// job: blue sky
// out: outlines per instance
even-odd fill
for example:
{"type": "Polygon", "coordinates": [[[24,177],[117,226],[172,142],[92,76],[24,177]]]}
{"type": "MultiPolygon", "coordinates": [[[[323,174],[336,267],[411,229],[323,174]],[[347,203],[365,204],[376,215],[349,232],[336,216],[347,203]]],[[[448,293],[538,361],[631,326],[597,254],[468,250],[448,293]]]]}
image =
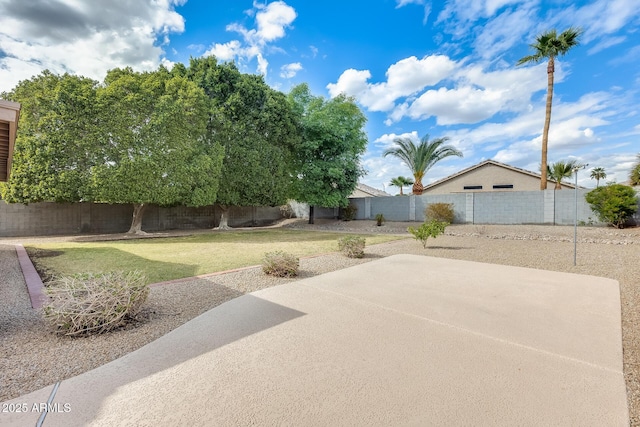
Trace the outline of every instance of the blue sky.
{"type": "Polygon", "coordinates": [[[567,2],[563,0],[388,0],[260,1],[154,0],[98,2],[87,0],[0,0],[0,91],[12,89],[19,80],[26,79],[46,68],[54,71],[76,73],[101,80],[109,68],[128,66],[141,70],[187,61],[191,58],[214,53],[220,60],[235,61],[243,72],[264,74],[267,84],[285,92],[298,83],[308,82],[314,94],[330,97],[342,92],[354,97],[367,116],[368,149],[362,160],[368,173],[361,182],[394,193],[398,190],[388,185],[391,178],[411,172],[397,160],[380,156],[396,137],[448,136],[451,144],[464,152],[464,158],[448,158],[430,170],[423,182],[431,182],[489,158],[533,171],[539,168],[546,85],[546,64],[516,67],[516,61],[527,54],[536,35],[553,27],[561,31],[573,25],[585,29],[579,46],[557,62],[548,161],[576,159],[590,166],[579,177],[579,183],[590,188],[596,185],[587,172],[593,167],[605,167],[608,181],[625,182],[640,150],[640,2],[633,0],[596,0],[567,2]]]}

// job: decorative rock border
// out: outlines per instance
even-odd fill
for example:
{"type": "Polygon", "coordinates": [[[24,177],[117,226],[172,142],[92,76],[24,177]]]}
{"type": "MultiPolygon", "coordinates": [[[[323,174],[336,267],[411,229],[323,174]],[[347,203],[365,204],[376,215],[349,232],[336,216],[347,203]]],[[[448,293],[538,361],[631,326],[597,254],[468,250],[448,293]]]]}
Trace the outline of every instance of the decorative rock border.
{"type": "Polygon", "coordinates": [[[36,309],[40,309],[48,302],[48,298],[44,292],[44,286],[42,281],[31,261],[23,245],[16,243],[15,248],[19,263],[22,270],[25,282],[27,287],[31,302],[32,308],[36,309]]]}

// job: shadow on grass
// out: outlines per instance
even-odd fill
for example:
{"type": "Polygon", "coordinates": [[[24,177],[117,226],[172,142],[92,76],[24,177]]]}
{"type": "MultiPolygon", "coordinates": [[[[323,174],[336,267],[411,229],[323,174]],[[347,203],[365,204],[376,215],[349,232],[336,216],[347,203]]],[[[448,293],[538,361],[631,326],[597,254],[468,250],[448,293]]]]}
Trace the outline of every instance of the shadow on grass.
{"type": "MultiPolygon", "coordinates": [[[[212,230],[189,235],[184,235],[168,236],[163,233],[154,237],[145,236],[138,238],[108,239],[100,240],[83,237],[84,241],[113,241],[118,244],[137,244],[141,243],[148,244],[187,243],[263,243],[267,244],[272,243],[299,242],[317,242],[336,241],[340,238],[345,236],[346,233],[298,230],[272,229],[267,230],[261,229],[259,230],[238,230],[222,231],[212,230]]],[[[367,237],[367,233],[348,233],[354,235],[362,235],[367,237]]]]}
{"type": "Polygon", "coordinates": [[[61,250],[50,250],[28,247],[27,251],[36,269],[44,283],[55,276],[91,272],[130,271],[139,270],[143,272],[147,278],[147,283],[150,284],[162,281],[189,277],[197,275],[198,266],[186,264],[150,260],[113,247],[104,247],[68,248],[61,250]]]}

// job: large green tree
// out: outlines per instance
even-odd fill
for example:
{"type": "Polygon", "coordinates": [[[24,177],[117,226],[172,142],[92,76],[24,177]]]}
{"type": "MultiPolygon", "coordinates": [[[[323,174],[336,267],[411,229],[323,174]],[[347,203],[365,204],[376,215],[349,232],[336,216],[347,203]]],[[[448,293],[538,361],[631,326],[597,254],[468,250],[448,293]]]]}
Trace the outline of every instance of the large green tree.
{"type": "Polygon", "coordinates": [[[540,189],[544,191],[547,187],[547,162],[548,138],[551,118],[552,102],[554,85],[555,57],[563,56],[570,50],[579,44],[579,38],[582,32],[581,28],[569,28],[558,35],[556,30],[554,29],[541,34],[536,37],[536,42],[530,45],[534,53],[520,59],[516,64],[519,65],[530,63],[538,63],[547,59],[547,77],[548,79],[545,118],[542,137],[541,170],[541,178],[540,189]]]}
{"type": "Polygon", "coordinates": [[[130,232],[141,232],[142,215],[147,204],[203,206],[215,203],[223,152],[222,146],[208,141],[209,99],[199,87],[185,78],[171,75],[165,68],[154,72],[137,74],[130,69],[109,71],[103,86],[90,79],[67,75],[58,76],[47,71],[29,80],[21,82],[7,97],[22,104],[20,127],[16,143],[12,174],[5,192],[7,202],[29,203],[43,201],[69,202],[90,201],[134,204],[134,213],[130,232]]]}
{"type": "Polygon", "coordinates": [[[422,180],[428,170],[444,158],[452,156],[463,157],[463,153],[449,145],[443,145],[450,139],[447,137],[437,138],[430,141],[428,133],[421,140],[417,146],[410,138],[398,138],[394,139],[395,146],[384,151],[383,154],[384,157],[391,155],[399,159],[407,165],[411,170],[415,179],[412,189],[414,195],[421,195],[423,192],[423,187],[422,180]]]}
{"type": "Polygon", "coordinates": [[[140,233],[144,210],[147,204],[201,206],[213,204],[216,200],[222,162],[223,148],[209,140],[207,125],[209,117],[209,101],[203,90],[186,78],[172,75],[164,67],[154,72],[137,73],[128,68],[110,70],[103,86],[98,89],[97,96],[99,108],[106,113],[102,121],[101,157],[93,169],[93,196],[96,201],[133,204],[134,210],[130,233],[140,233]]]}
{"type": "Polygon", "coordinates": [[[547,175],[549,179],[555,182],[555,190],[561,190],[562,186],[561,184],[563,180],[571,177],[574,173],[574,169],[582,167],[576,160],[571,160],[569,161],[559,161],[547,166],[547,175]]]}
{"type": "Polygon", "coordinates": [[[359,178],[364,172],[360,164],[360,157],[366,150],[367,138],[363,129],[367,119],[352,99],[341,95],[329,100],[311,94],[308,85],[302,84],[293,88],[289,94],[289,101],[299,121],[301,135],[296,152],[296,173],[294,199],[310,204],[309,222],[314,223],[314,206],[333,207],[345,207],[348,203],[348,197],[356,187],[359,178]]]}
{"type": "Polygon", "coordinates": [[[208,128],[211,138],[226,148],[217,200],[223,211],[220,223],[220,229],[227,228],[227,207],[232,206],[275,206],[284,204],[292,194],[293,156],[298,135],[296,120],[284,94],[269,87],[260,76],[240,73],[234,63],[218,63],[214,56],[203,58],[191,59],[189,67],[179,67],[174,72],[185,76],[204,89],[210,100],[210,117],[208,128]]]}
{"type": "Polygon", "coordinates": [[[10,92],[6,94],[7,99],[21,103],[21,114],[13,160],[12,174],[6,186],[4,197],[7,202],[31,203],[43,201],[74,202],[90,199],[90,170],[98,155],[97,138],[99,134],[99,125],[103,116],[96,103],[96,89],[98,82],[85,78],[67,74],[58,75],[45,71],[31,79],[22,81],[10,92]]]}

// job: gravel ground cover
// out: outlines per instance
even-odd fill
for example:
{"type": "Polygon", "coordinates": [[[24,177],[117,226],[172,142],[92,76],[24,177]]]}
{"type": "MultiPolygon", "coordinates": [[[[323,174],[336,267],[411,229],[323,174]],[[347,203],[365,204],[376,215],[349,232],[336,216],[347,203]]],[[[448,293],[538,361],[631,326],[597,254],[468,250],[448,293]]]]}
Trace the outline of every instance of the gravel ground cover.
{"type": "MultiPolygon", "coordinates": [[[[141,347],[207,310],[246,293],[296,280],[266,276],[257,268],[199,278],[186,279],[161,286],[153,287],[139,322],[126,328],[103,335],[79,338],[58,337],[48,331],[38,312],[32,309],[12,243],[77,238],[73,237],[49,237],[45,239],[0,239],[0,401],[11,399],[94,368],[141,347]]],[[[573,266],[573,227],[520,225],[516,226],[470,225],[453,225],[448,228],[445,235],[429,240],[427,250],[411,238],[367,247],[364,259],[349,259],[337,253],[301,259],[301,279],[399,253],[415,254],[601,276],[619,280],[621,289],[624,369],[632,425],[640,427],[640,262],[640,227],[621,230],[596,227],[578,227],[577,266],[573,266]]],[[[406,233],[406,227],[415,223],[389,222],[378,228],[373,221],[350,221],[317,220],[314,226],[302,221],[290,222],[286,227],[361,233],[406,233]]]]}

